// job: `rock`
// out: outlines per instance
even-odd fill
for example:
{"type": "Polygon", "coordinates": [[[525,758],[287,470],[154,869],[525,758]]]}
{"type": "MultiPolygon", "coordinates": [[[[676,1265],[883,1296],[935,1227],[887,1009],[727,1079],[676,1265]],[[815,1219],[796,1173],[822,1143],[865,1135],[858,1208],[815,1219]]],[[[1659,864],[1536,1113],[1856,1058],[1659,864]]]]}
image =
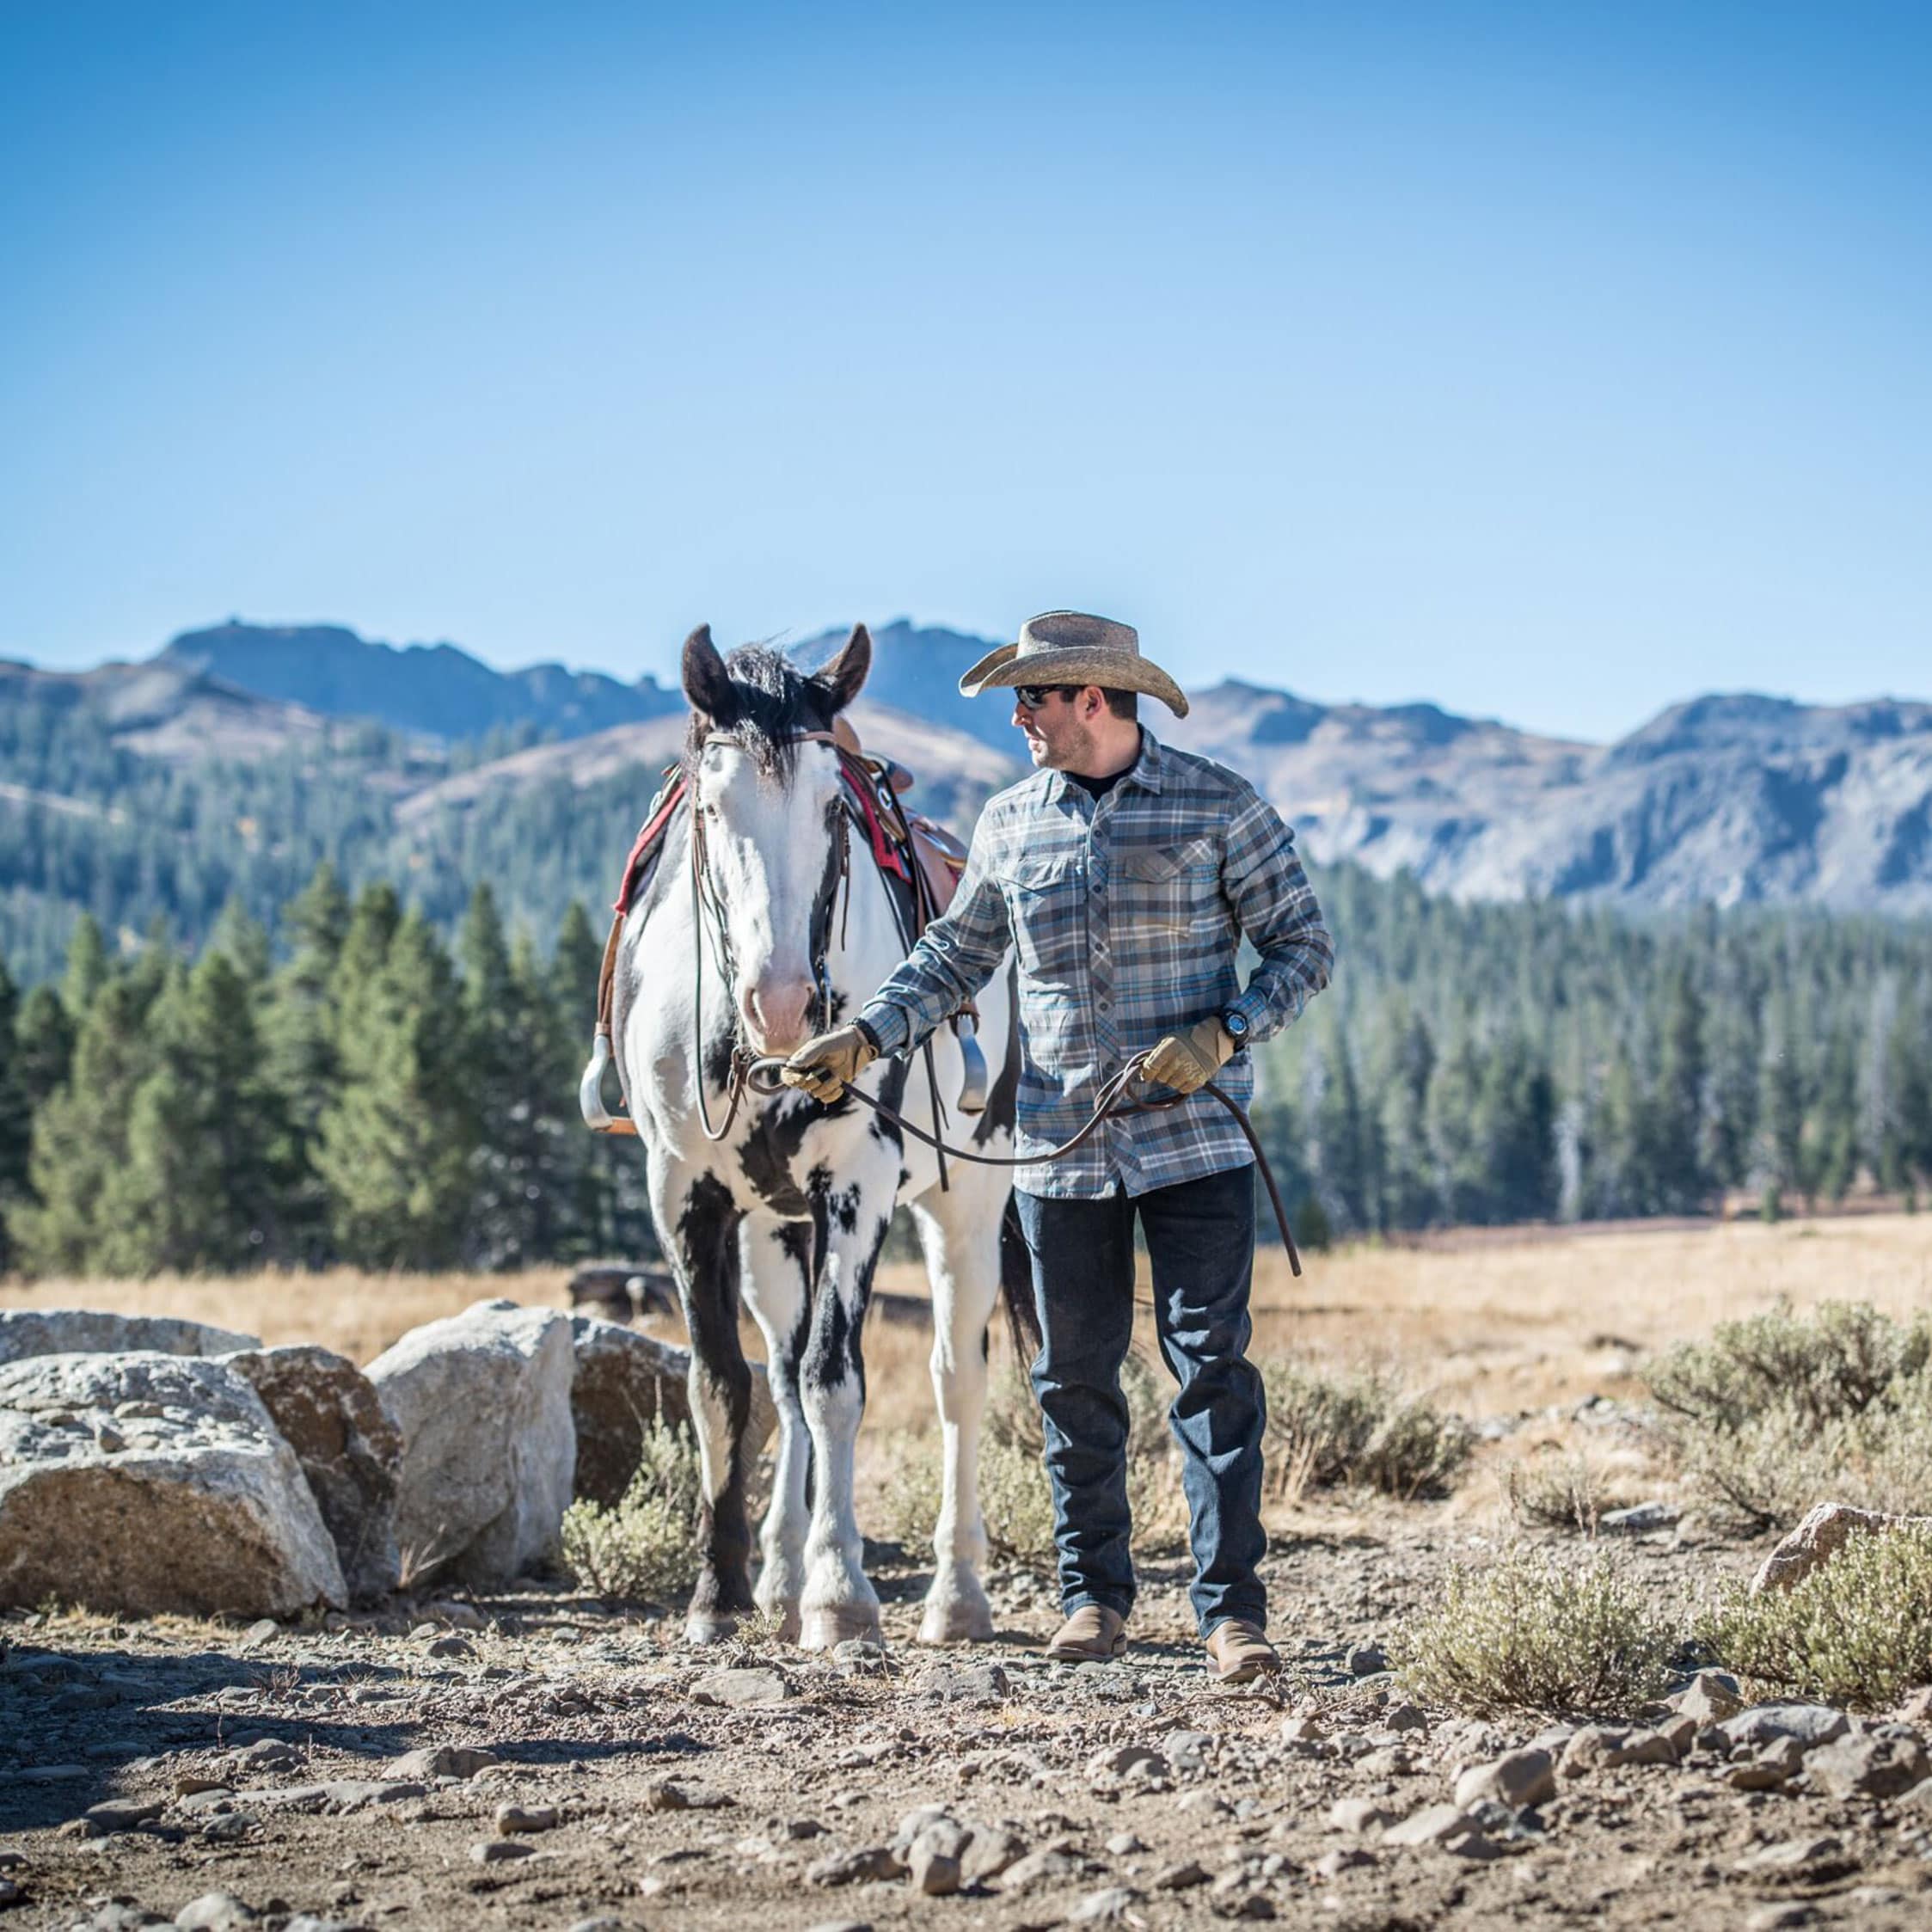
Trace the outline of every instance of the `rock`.
{"type": "Polygon", "coordinates": [[[427,1645],[426,1653],[429,1658],[436,1659],[473,1659],[476,1654],[475,1647],[464,1637],[453,1634],[446,1634],[438,1637],[427,1645]]]}
{"type": "Polygon", "coordinates": [[[1359,1848],[1346,1847],[1332,1849],[1316,1861],[1311,1868],[1319,1876],[1324,1879],[1333,1879],[1346,1870],[1373,1866],[1377,1861],[1371,1854],[1359,1848]]]}
{"type": "Polygon", "coordinates": [[[1116,1921],[1126,1917],[1142,1894],[1125,1886],[1112,1886],[1089,1893],[1077,1901],[1068,1917],[1071,1923],[1098,1923],[1116,1921]]]}
{"type": "Polygon", "coordinates": [[[156,1353],[181,1358],[211,1358],[261,1346],[259,1338],[176,1317],[126,1315],[101,1310],[71,1309],[9,1309],[0,1312],[0,1365],[48,1355],[79,1353],[156,1353]]]}
{"type": "Polygon", "coordinates": [[[1394,1820],[1395,1814],[1374,1800],[1360,1798],[1344,1798],[1335,1801],[1328,1814],[1331,1828],[1357,1835],[1387,1825],[1394,1820]]]}
{"type": "Polygon", "coordinates": [[[1493,1800],[1517,1810],[1544,1802],[1556,1795],[1554,1759],[1547,1751],[1528,1749],[1510,1752],[1491,1763],[1469,1767],[1456,1782],[1456,1805],[1464,1809],[1486,1800],[1493,1800]]]}
{"type": "Polygon", "coordinates": [[[1469,1837],[1482,1836],[1481,1826],[1457,1805],[1443,1804],[1425,1807],[1387,1829],[1381,1842],[1387,1846],[1408,1847],[1436,1844],[1451,1845],[1469,1837]]]}
{"type": "Polygon", "coordinates": [[[1737,1861],[1735,1869],[1740,1873],[1794,1872],[1838,1857],[1843,1848],[1840,1840],[1832,1836],[1788,1840],[1751,1852],[1737,1861]]]}
{"type": "Polygon", "coordinates": [[[1794,1739],[1806,1751],[1849,1734],[1851,1722],[1843,1711],[1824,1705],[1781,1703],[1755,1706],[1740,1711],[1717,1727],[1730,1745],[1761,1745],[1782,1738],[1794,1739]]]}
{"type": "Polygon", "coordinates": [[[77,1352],[24,1359],[0,1369],[0,1604],[35,1604],[50,1596],[135,1614],[280,1616],[347,1600],[340,1565],[297,1460],[248,1381],[219,1362],[153,1353],[77,1352]],[[55,1415],[102,1418],[129,1401],[155,1405],[140,1447],[103,1451],[86,1430],[58,1426],[55,1415]]]}
{"type": "Polygon", "coordinates": [[[1669,1708],[1678,1715],[1689,1717],[1700,1725],[1719,1723],[1736,1714],[1744,1707],[1736,1681],[1725,1673],[1706,1671],[1698,1672],[1688,1685],[1665,1700],[1669,1708]]]}
{"type": "Polygon", "coordinates": [[[1016,1860],[998,1876],[998,1890],[1018,1892],[1033,1885],[1080,1874],[1085,1868],[1085,1861],[1067,1845],[1058,1843],[1042,1847],[1016,1860]]]}
{"type": "Polygon", "coordinates": [[[1668,1720],[1656,1727],[1656,1734],[1665,1739],[1680,1762],[1694,1747],[1695,1740],[1701,1727],[1698,1720],[1687,1715],[1679,1715],[1668,1720]]]}
{"type": "Polygon", "coordinates": [[[1789,1929],[1806,1926],[1816,1923],[1820,1916],[1817,1908],[1802,1901],[1793,1900],[1769,1904],[1757,1907],[1747,1914],[1744,1921],[1745,1932],[1789,1932],[1789,1929]]]}
{"type": "Polygon", "coordinates": [[[1777,1789],[1788,1782],[1805,1767],[1805,1746],[1794,1737],[1776,1738],[1757,1749],[1754,1757],[1726,1765],[1719,1775],[1733,1789],[1746,1791],[1777,1789]]]}
{"type": "Polygon", "coordinates": [[[486,1618],[474,1605],[456,1599],[439,1598],[425,1605],[423,1614],[426,1618],[457,1629],[478,1633],[486,1628],[486,1618]]]}
{"type": "Polygon", "coordinates": [[[1192,1859],[1164,1865],[1156,1870],[1150,1881],[1151,1888],[1157,1891],[1180,1891],[1192,1889],[1209,1881],[1210,1874],[1203,1866],[1192,1859]]]}
{"type": "MultiPolygon", "coordinates": [[[[1652,1763],[1674,1763],[1681,1754],[1677,1745],[1660,1732],[1592,1725],[1577,1730],[1564,1748],[1559,1768],[1564,1778],[1583,1776],[1598,1770],[1652,1763]]],[[[1675,1721],[1683,1724],[1691,1720],[1680,1719],[1675,1721]]]]}
{"type": "Polygon", "coordinates": [[[967,1885],[979,1885],[1003,1874],[1027,1854],[1026,1842],[1012,1830],[998,1826],[974,1825],[961,1861],[962,1882],[967,1885]]]}
{"type": "Polygon", "coordinates": [[[699,1782],[666,1776],[652,1780],[644,1787],[643,1801],[646,1810],[658,1812],[719,1809],[733,1806],[736,1801],[725,1793],[699,1782]]]}
{"type": "Polygon", "coordinates": [[[402,1460],[402,1435],[384,1409],[372,1382],[348,1359],[318,1346],[295,1346],[228,1354],[223,1360],[252,1383],[283,1437],[293,1449],[334,1546],[352,1601],[365,1604],[385,1597],[396,1588],[401,1570],[396,1534],[397,1483],[402,1460]]]}
{"type": "Polygon", "coordinates": [[[949,1896],[960,1890],[962,1881],[963,1857],[972,1834],[954,1820],[941,1817],[925,1826],[913,1840],[905,1862],[913,1891],[927,1897],[949,1896]]]}
{"type": "Polygon", "coordinates": [[[397,1498],[396,1536],[414,1573],[443,1573],[474,1587],[500,1586],[556,1556],[562,1515],[572,1499],[576,1444],[570,1404],[574,1364],[569,1319],[554,1311],[494,1300],[410,1331],[369,1365],[368,1376],[405,1442],[397,1498]]]}
{"type": "Polygon", "coordinates": [[[778,1669],[746,1667],[714,1671],[696,1678],[689,1693],[693,1702],[706,1705],[740,1708],[782,1702],[792,1694],[788,1678],[778,1669]]]}
{"type": "Polygon", "coordinates": [[[1281,1742],[1292,1745],[1308,1745],[1319,1743],[1324,1735],[1316,1718],[1306,1715],[1291,1715],[1283,1720],[1279,1734],[1281,1742]]]}
{"type": "Polygon", "coordinates": [[[498,1806],[493,1819],[494,1829],[498,1836],[506,1837],[540,1834],[555,1829],[561,1816],[555,1806],[528,1807],[511,1802],[498,1806]]]}
{"type": "Polygon", "coordinates": [[[996,1663],[971,1665],[937,1665],[926,1671],[915,1687],[917,1695],[942,1702],[1002,1702],[1009,1696],[1010,1681],[1005,1670],[996,1663]]]}
{"type": "Polygon", "coordinates": [[[470,1846],[469,1855],[473,1861],[482,1864],[518,1861],[533,1855],[535,1847],[512,1839],[497,1838],[476,1842],[470,1846]]]}
{"type": "Polygon", "coordinates": [[[182,1932],[235,1932],[235,1929],[253,1923],[260,1915],[235,1894],[219,1890],[202,1894],[182,1907],[172,1923],[182,1932]]]}
{"type": "Polygon", "coordinates": [[[1166,1760],[1157,1753],[1141,1745],[1103,1748],[1090,1757],[1086,1767],[1088,1776],[1125,1777],[1143,1766],[1158,1767],[1158,1774],[1164,1774],[1168,1768],[1166,1760]]]}
{"type": "Polygon", "coordinates": [[[828,1886],[896,1879],[903,1875],[905,1868],[896,1854],[885,1846],[874,1846],[830,1855],[807,1866],[805,1875],[808,1883],[828,1886]]]}
{"type": "Polygon", "coordinates": [[[1932,1763],[1919,1740],[1909,1734],[1851,1736],[1812,1751],[1804,1759],[1804,1768],[1814,1788],[1837,1797],[1861,1796],[1890,1799],[1908,1791],[1932,1774],[1932,1763]]]}
{"type": "Polygon", "coordinates": [[[1381,1646],[1371,1643],[1352,1647],[1347,1653],[1344,1666],[1351,1677],[1358,1679],[1380,1674],[1389,1669],[1388,1659],[1381,1646]]]}
{"type": "Polygon", "coordinates": [[[1682,1513],[1666,1502],[1653,1500],[1605,1512],[1598,1518],[1598,1532],[1606,1535],[1644,1535],[1675,1527],[1682,1513]]]}
{"type": "Polygon", "coordinates": [[[131,1831],[161,1816],[167,1807],[164,1802],[153,1800],[114,1800],[101,1802],[88,1807],[84,1817],[101,1832],[113,1833],[131,1831]]]}
{"type": "Polygon", "coordinates": [[[446,1777],[466,1780],[500,1762],[497,1754],[488,1748],[456,1745],[422,1746],[389,1762],[385,1769],[392,1779],[416,1780],[446,1777]]]}
{"type": "Polygon", "coordinates": [[[1872,1512],[1835,1503],[1817,1506],[1775,1548],[1756,1573],[1749,1588],[1751,1594],[1788,1588],[1823,1564],[1855,1536],[1884,1533],[1904,1527],[1932,1533],[1932,1518],[1872,1512]]]}

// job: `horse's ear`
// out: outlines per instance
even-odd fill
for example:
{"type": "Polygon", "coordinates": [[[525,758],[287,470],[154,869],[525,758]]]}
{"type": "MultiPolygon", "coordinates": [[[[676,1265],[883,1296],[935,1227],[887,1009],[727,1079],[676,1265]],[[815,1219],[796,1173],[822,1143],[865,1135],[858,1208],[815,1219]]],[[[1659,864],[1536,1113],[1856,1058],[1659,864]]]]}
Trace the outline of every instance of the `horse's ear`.
{"type": "Polygon", "coordinates": [[[815,681],[825,690],[831,708],[835,714],[845,708],[859,693],[871,668],[872,646],[868,632],[862,623],[854,627],[848,641],[837,655],[818,674],[815,681]]]}
{"type": "Polygon", "coordinates": [[[682,653],[682,686],[694,709],[720,725],[729,726],[735,706],[732,682],[723,659],[712,640],[708,624],[700,626],[687,637],[682,653]]]}

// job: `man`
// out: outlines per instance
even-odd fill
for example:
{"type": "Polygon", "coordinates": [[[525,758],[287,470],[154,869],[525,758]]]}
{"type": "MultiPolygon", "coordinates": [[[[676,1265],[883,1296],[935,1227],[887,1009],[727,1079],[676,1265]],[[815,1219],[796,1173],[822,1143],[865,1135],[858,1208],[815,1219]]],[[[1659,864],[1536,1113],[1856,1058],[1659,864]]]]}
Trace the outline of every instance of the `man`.
{"type": "MultiPolygon", "coordinates": [[[[850,1025],[810,1041],[788,1061],[785,1079],[829,1102],[880,1053],[906,1053],[983,987],[1012,948],[1017,952],[1022,1069],[1018,1103],[1018,1153],[1041,1152],[1071,1137],[1090,1115],[1102,1083],[1144,1050],[1149,1078],[1189,1096],[1224,1070],[1223,1090],[1244,1103],[1254,1089],[1246,1049],[1288,1024],[1328,981],[1333,948],[1285,825],[1246,780],[1213,761],[1163,746],[1137,722],[1138,694],[1152,694],[1184,716],[1187,700],[1125,624],[1060,610],[1035,617],[960,679],[963,694],[1009,686],[1037,773],[993,798],[982,814],[956,899],[850,1025]],[[1244,991],[1236,967],[1243,934],[1260,956],[1244,991]]],[[[1196,1572],[1191,1602],[1217,1674],[1235,1683],[1277,1668],[1260,1579],[1263,1389],[1246,1355],[1254,1221],[1252,1156],[1236,1124],[1205,1095],[1167,1110],[1113,1119],[1070,1156],[1020,1169],[1015,1182],[1044,1340],[1030,1377],[1042,1409],[1065,1619],[1047,1654],[1075,1662],[1119,1654],[1134,1595],[1125,1474],[1128,1414],[1118,1378],[1132,1336],[1136,1215],[1150,1260],[1158,1341],[1180,1386],[1169,1417],[1181,1451],[1196,1572]]]]}

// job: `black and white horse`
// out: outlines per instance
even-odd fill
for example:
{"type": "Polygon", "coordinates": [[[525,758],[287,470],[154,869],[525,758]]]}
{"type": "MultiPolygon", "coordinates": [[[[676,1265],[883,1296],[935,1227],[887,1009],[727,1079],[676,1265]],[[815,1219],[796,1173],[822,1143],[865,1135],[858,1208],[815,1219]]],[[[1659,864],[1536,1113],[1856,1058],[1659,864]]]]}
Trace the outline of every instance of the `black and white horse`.
{"type": "MultiPolygon", "coordinates": [[[[920,1640],[940,1643],[991,1635],[992,1621],[978,1572],[986,1544],[976,1477],[990,1315],[1004,1284],[1010,1306],[1031,1312],[1024,1253],[1007,1217],[1010,1182],[998,1170],[951,1162],[942,1191],[933,1154],[849,1098],[827,1107],[790,1089],[769,1100],[748,1093],[722,1138],[708,1137],[727,1119],[736,1056],[781,1056],[852,1015],[905,955],[892,907],[862,827],[843,823],[847,792],[829,729],[866,678],[872,646],[862,626],[821,673],[809,677],[774,652],[750,647],[724,660],[702,628],[684,645],[682,680],[693,709],[686,752],[690,808],[676,815],[652,877],[623,926],[614,984],[613,1051],[647,1161],[652,1209],[679,1284],[692,1346],[691,1395],[702,1462],[702,1567],[689,1612],[688,1635],[699,1643],[725,1640],[754,1604],[807,1648],[880,1635],[878,1598],[864,1573],[853,1494],[855,1441],[866,1398],[862,1330],[881,1244],[898,1200],[910,1204],[931,1276],[935,1333],[931,1371],[943,1433],[943,1497],[920,1640]],[[741,1299],[764,1334],[779,1420],[776,1475],[754,1593],[745,1502],[751,1377],[738,1331],[741,1299]]],[[[982,1152],[1009,1153],[1020,1058],[1007,973],[980,996],[979,1030],[999,1073],[978,1119],[951,1113],[948,1138],[971,1134],[982,1152]]],[[[876,1062],[861,1084],[912,1119],[932,1117],[924,1060],[876,1062]]],[[[962,1084],[960,1048],[945,1027],[933,1040],[940,1097],[949,1105],[962,1084]]]]}

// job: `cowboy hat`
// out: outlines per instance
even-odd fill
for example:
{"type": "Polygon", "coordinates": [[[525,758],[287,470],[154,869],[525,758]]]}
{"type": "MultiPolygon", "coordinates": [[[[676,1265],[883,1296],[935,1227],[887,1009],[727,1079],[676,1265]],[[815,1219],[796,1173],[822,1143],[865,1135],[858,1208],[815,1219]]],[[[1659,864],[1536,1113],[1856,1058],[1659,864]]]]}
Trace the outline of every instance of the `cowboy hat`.
{"type": "Polygon", "coordinates": [[[1186,716],[1189,708],[1186,696],[1170,676],[1140,653],[1137,631],[1130,625],[1083,613],[1060,610],[1033,616],[1021,628],[1017,643],[1002,645],[981,659],[960,680],[960,693],[972,697],[990,688],[1022,685],[1089,685],[1144,692],[1160,698],[1176,715],[1186,716]]]}

